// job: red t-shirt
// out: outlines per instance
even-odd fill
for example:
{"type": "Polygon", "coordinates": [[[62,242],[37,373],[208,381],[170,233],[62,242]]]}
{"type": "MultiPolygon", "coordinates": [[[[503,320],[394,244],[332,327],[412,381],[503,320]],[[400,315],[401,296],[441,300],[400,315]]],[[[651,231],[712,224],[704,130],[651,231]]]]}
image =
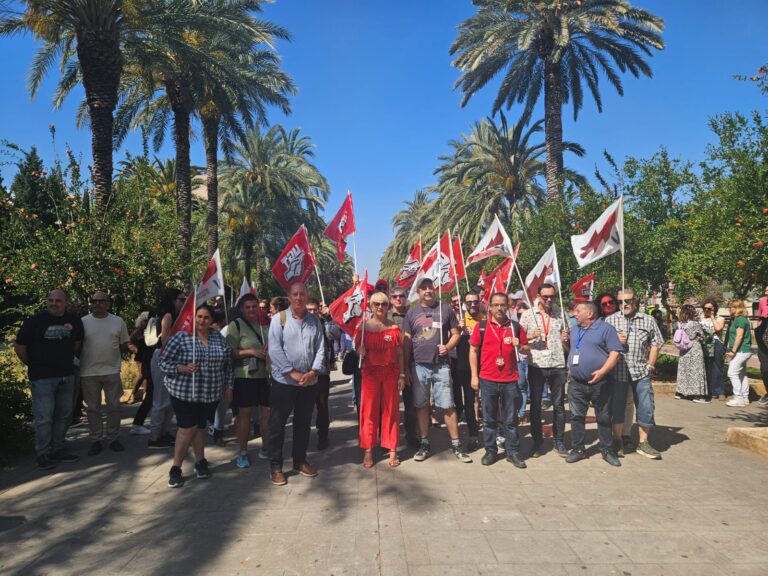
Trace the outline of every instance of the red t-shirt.
{"type": "MultiPolygon", "coordinates": [[[[504,325],[499,326],[489,320],[486,324],[480,358],[479,378],[496,382],[513,382],[519,379],[516,354],[512,342],[512,324],[509,319],[504,325]],[[503,366],[497,363],[498,358],[503,358],[503,366]]],[[[480,343],[480,322],[475,327],[470,338],[470,345],[477,347],[480,343]]],[[[528,345],[528,340],[524,329],[519,326],[519,333],[514,333],[522,345],[528,345]]]]}

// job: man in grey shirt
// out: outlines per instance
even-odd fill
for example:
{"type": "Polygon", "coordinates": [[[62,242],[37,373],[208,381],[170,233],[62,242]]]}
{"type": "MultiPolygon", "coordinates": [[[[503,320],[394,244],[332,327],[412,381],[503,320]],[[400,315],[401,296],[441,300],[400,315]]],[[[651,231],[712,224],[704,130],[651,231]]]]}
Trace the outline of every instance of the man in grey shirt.
{"type": "Polygon", "coordinates": [[[272,317],[268,340],[268,347],[273,381],[270,394],[269,446],[272,484],[284,485],[288,482],[282,470],[285,427],[289,415],[293,412],[293,470],[304,476],[313,477],[318,473],[306,460],[306,453],[309,440],[312,415],[316,399],[318,374],[323,370],[325,362],[323,327],[318,319],[307,312],[307,290],[303,283],[294,283],[289,290],[290,307],[272,317]]]}

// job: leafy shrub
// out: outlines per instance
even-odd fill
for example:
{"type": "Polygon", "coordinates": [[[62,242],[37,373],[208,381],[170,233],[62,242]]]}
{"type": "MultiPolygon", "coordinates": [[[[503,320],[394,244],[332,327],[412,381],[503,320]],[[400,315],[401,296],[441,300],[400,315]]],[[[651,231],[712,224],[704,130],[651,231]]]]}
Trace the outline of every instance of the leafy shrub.
{"type": "Polygon", "coordinates": [[[12,347],[6,345],[0,352],[0,439],[0,465],[6,465],[14,458],[31,450],[33,435],[31,401],[27,384],[27,380],[23,366],[15,357],[12,347]]]}

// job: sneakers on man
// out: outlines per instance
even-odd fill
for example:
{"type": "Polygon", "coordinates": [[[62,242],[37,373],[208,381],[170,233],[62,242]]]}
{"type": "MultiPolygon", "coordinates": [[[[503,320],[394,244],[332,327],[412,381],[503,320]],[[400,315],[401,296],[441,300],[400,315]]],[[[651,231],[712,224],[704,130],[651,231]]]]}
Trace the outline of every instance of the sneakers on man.
{"type": "Polygon", "coordinates": [[[630,436],[622,436],[621,441],[622,439],[622,448],[624,454],[628,454],[636,451],[636,446],[634,442],[630,436]]]}
{"type": "Polygon", "coordinates": [[[745,407],[749,405],[749,401],[741,398],[734,397],[726,402],[726,405],[730,407],[745,407]]]}
{"type": "Polygon", "coordinates": [[[586,451],[582,448],[572,448],[565,460],[566,463],[574,463],[582,460],[587,458],[586,451]]]}
{"type": "Polygon", "coordinates": [[[247,454],[241,454],[237,456],[236,463],[236,467],[242,469],[249,468],[251,464],[250,460],[247,454]]]}
{"type": "Polygon", "coordinates": [[[303,462],[300,466],[294,468],[294,470],[303,476],[308,477],[316,477],[318,474],[317,470],[307,462],[303,462]]]}
{"type": "Polygon", "coordinates": [[[480,443],[478,437],[470,437],[468,442],[467,449],[468,452],[473,452],[479,449],[480,447],[480,443]]]}
{"type": "Polygon", "coordinates": [[[223,435],[223,430],[214,429],[213,439],[213,443],[216,445],[220,446],[224,446],[225,443],[223,435]]]}
{"type": "Polygon", "coordinates": [[[91,444],[91,445],[87,453],[88,456],[95,456],[101,453],[103,449],[102,443],[100,441],[96,441],[91,444]]]}
{"type": "Polygon", "coordinates": [[[529,458],[537,458],[543,455],[543,451],[541,445],[536,444],[532,447],[530,452],[529,454],[529,458]]]}
{"type": "Polygon", "coordinates": [[[176,436],[171,434],[167,432],[160,438],[167,442],[172,446],[174,446],[176,441],[176,436]]]}
{"type": "Polygon", "coordinates": [[[275,468],[271,470],[271,480],[272,484],[278,486],[282,486],[287,484],[287,480],[284,472],[280,469],[275,468]]]}
{"type": "Polygon", "coordinates": [[[418,451],[414,455],[413,459],[417,462],[421,462],[427,459],[431,454],[431,450],[429,442],[421,442],[418,451]]]}
{"type": "Polygon", "coordinates": [[[270,458],[268,449],[264,447],[263,447],[259,450],[258,454],[258,458],[264,460],[269,460],[270,458]]]}
{"type": "Polygon", "coordinates": [[[565,458],[567,457],[569,453],[565,446],[564,442],[560,441],[556,441],[554,444],[554,448],[557,453],[560,457],[565,458]]]}
{"type": "Polygon", "coordinates": [[[118,439],[114,439],[109,445],[109,447],[112,451],[117,452],[121,452],[125,451],[125,447],[120,442],[118,439]]]}
{"type": "Polygon", "coordinates": [[[481,460],[481,465],[486,466],[492,465],[496,461],[497,453],[496,451],[486,449],[485,453],[481,460]]]}
{"type": "Polygon", "coordinates": [[[764,394],[757,402],[761,405],[768,405],[768,394],[764,394]]]}
{"type": "Polygon", "coordinates": [[[37,457],[37,465],[39,470],[49,470],[55,468],[56,464],[52,462],[48,455],[42,454],[37,457]]]}
{"type": "Polygon", "coordinates": [[[50,459],[55,462],[71,463],[79,461],[79,456],[76,455],[70,452],[65,449],[61,449],[51,454],[50,459]]]}
{"type": "Polygon", "coordinates": [[[129,431],[130,435],[148,435],[152,432],[150,429],[144,426],[140,425],[132,425],[129,431]]]}
{"type": "Polygon", "coordinates": [[[156,440],[149,439],[147,445],[149,449],[164,449],[169,448],[175,445],[169,441],[166,437],[161,437],[156,440]]]}
{"type": "Polygon", "coordinates": [[[178,488],[183,485],[184,481],[181,468],[177,466],[172,466],[169,473],[169,479],[167,485],[172,488],[178,488]]]}
{"type": "Polygon", "coordinates": [[[651,446],[649,442],[645,441],[639,443],[636,449],[637,453],[651,459],[661,459],[661,453],[651,446]]]}
{"type": "Polygon", "coordinates": [[[498,435],[496,441],[497,447],[501,449],[504,449],[505,445],[505,437],[500,435],[498,435]]]}
{"type": "Polygon", "coordinates": [[[611,451],[607,449],[602,456],[605,461],[612,466],[616,467],[620,467],[621,463],[617,455],[611,451]]]}
{"type": "Polygon", "coordinates": [[[195,474],[197,479],[207,479],[211,477],[211,473],[209,467],[207,459],[203,458],[195,463],[194,468],[195,474]]]}
{"type": "Polygon", "coordinates": [[[513,464],[516,468],[523,469],[527,468],[526,464],[519,456],[518,452],[514,452],[509,454],[506,459],[509,463],[513,464]]]}
{"type": "Polygon", "coordinates": [[[452,445],[452,451],[457,460],[463,463],[471,463],[472,459],[464,450],[461,444],[457,445],[452,445]]]}

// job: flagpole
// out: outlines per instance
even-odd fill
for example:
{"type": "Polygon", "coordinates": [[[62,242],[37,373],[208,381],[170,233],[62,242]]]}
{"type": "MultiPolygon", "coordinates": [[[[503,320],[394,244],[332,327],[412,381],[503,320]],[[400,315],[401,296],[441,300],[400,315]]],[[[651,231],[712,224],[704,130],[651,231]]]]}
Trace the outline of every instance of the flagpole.
{"type": "MultiPolygon", "coordinates": [[[[460,313],[462,309],[460,291],[459,288],[459,281],[457,277],[457,273],[455,265],[455,256],[453,250],[453,246],[452,237],[449,228],[448,230],[449,246],[451,262],[451,265],[453,268],[455,283],[456,292],[459,299],[459,307],[460,313]]],[[[466,279],[466,273],[465,276],[466,279]]]]}
{"type": "Polygon", "coordinates": [[[625,293],[625,264],[624,243],[623,216],[624,212],[623,199],[623,193],[620,197],[620,203],[621,235],[621,266],[622,288],[622,292],[625,293]]]}
{"type": "Polygon", "coordinates": [[[558,289],[559,300],[561,308],[561,312],[563,324],[563,330],[567,329],[568,324],[567,324],[565,316],[564,309],[562,294],[562,284],[559,270],[559,266],[557,258],[556,248],[553,242],[554,252],[555,267],[557,271],[558,289]]]}
{"type": "MultiPolygon", "coordinates": [[[[361,335],[361,347],[365,348],[364,347],[365,326],[367,319],[366,317],[368,312],[365,308],[363,308],[361,322],[362,322],[361,335]]],[[[368,284],[367,279],[367,269],[364,278],[365,286],[362,287],[364,292],[364,300],[368,306],[367,287],[368,284]]],[[[361,369],[363,357],[359,355],[358,369],[361,369]]]]}
{"type": "MultiPolygon", "coordinates": [[[[192,295],[193,299],[192,316],[192,363],[195,364],[196,356],[196,293],[196,289],[193,289],[192,295]]],[[[196,369],[192,374],[192,383],[193,395],[195,390],[195,381],[196,369]]]]}
{"type": "Polygon", "coordinates": [[[533,319],[537,329],[541,330],[540,329],[538,322],[536,318],[536,312],[530,299],[527,291],[526,286],[515,260],[513,266],[517,273],[519,279],[521,283],[522,289],[526,302],[531,310],[533,319]]]}
{"type": "Polygon", "coordinates": [[[321,301],[324,306],[326,304],[325,303],[322,286],[321,283],[317,265],[314,266],[316,267],[314,267],[318,283],[318,285],[321,297],[321,301]]]}
{"type": "MultiPolygon", "coordinates": [[[[439,330],[440,336],[440,346],[444,345],[443,333],[442,324],[442,300],[441,296],[442,290],[441,291],[442,285],[438,288],[439,310],[440,322],[440,326],[439,330]]],[[[440,235],[438,231],[437,248],[437,256],[438,272],[441,258],[440,235]]],[[[433,280],[433,286],[434,284],[434,278],[433,280]]]]}

